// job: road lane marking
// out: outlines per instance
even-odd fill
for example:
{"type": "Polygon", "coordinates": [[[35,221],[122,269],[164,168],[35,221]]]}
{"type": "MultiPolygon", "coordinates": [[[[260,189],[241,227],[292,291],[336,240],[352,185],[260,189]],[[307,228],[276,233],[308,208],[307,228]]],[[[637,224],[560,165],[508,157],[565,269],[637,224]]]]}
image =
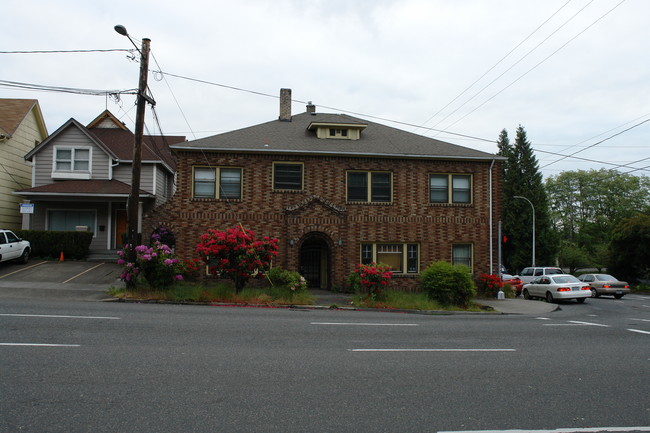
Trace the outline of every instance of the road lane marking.
{"type": "Polygon", "coordinates": [[[650,319],[642,319],[632,318],[629,320],[637,321],[650,322],[650,319]]]}
{"type": "Polygon", "coordinates": [[[14,274],[24,271],[37,266],[38,266],[48,262],[44,261],[43,262],[37,263],[33,265],[19,269],[13,272],[0,276],[0,279],[3,278],[7,277],[14,274]]]}
{"type": "Polygon", "coordinates": [[[602,427],[600,428],[562,428],[551,430],[525,430],[521,429],[503,430],[477,430],[455,431],[438,431],[438,433],[587,433],[610,432],[623,432],[650,431],[650,427],[602,427]]]}
{"type": "Polygon", "coordinates": [[[517,349],[460,349],[456,348],[428,349],[398,349],[395,348],[391,349],[347,349],[348,351],[353,352],[515,352],[517,349]]]}
{"type": "Polygon", "coordinates": [[[646,334],[650,335],[650,331],[646,331],[634,329],[627,329],[628,331],[635,332],[639,333],[646,334]]]}
{"type": "Polygon", "coordinates": [[[609,327],[611,326],[607,325],[588,322],[578,321],[569,321],[569,323],[573,323],[578,324],[590,326],[609,327]]]}
{"type": "Polygon", "coordinates": [[[0,316],[17,317],[25,317],[48,318],[59,318],[82,319],[98,319],[115,320],[119,320],[122,318],[116,317],[89,316],[78,316],[56,315],[48,315],[26,314],[16,314],[6,313],[4,314],[0,314],[0,316]]]}
{"type": "Polygon", "coordinates": [[[76,344],[54,344],[34,343],[0,343],[0,346],[8,346],[31,347],[80,347],[80,345],[76,344]]]}
{"type": "Polygon", "coordinates": [[[330,325],[339,326],[337,325],[344,326],[419,326],[419,324],[406,324],[384,323],[373,323],[351,322],[311,322],[310,325],[330,325]]]}
{"type": "Polygon", "coordinates": [[[99,263],[99,264],[80,273],[62,282],[63,284],[67,283],[72,280],[78,277],[99,267],[100,266],[104,265],[104,263],[99,263]]]}

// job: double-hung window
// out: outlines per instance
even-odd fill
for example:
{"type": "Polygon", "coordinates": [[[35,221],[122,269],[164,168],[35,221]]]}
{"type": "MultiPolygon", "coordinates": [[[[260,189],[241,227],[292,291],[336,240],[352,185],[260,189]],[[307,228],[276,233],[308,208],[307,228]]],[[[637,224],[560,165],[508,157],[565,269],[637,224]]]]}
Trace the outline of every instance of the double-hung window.
{"type": "Polygon", "coordinates": [[[394,273],[401,274],[414,274],[419,272],[419,245],[414,243],[361,243],[361,263],[367,265],[373,263],[380,263],[388,265],[394,273]]]}
{"type": "Polygon", "coordinates": [[[275,162],[273,165],[273,190],[280,190],[301,191],[303,188],[303,163],[285,163],[275,162]]]}
{"type": "Polygon", "coordinates": [[[241,168],[225,167],[194,167],[193,176],[193,198],[200,198],[237,199],[241,199],[241,178],[242,172],[241,168]]]}
{"type": "Polygon", "coordinates": [[[368,171],[349,171],[347,174],[347,201],[352,202],[389,203],[392,201],[392,172],[368,171]]]}
{"type": "Polygon", "coordinates": [[[473,259],[472,244],[452,244],[452,265],[466,265],[471,271],[473,263],[473,259]]]}
{"type": "Polygon", "coordinates": [[[88,147],[55,147],[54,152],[54,168],[53,177],[58,178],[65,178],[86,179],[90,179],[91,163],[91,149],[88,147]]]}
{"type": "Polygon", "coordinates": [[[430,202],[435,203],[471,204],[471,195],[472,179],[471,175],[451,174],[431,174],[429,180],[430,202]]]}

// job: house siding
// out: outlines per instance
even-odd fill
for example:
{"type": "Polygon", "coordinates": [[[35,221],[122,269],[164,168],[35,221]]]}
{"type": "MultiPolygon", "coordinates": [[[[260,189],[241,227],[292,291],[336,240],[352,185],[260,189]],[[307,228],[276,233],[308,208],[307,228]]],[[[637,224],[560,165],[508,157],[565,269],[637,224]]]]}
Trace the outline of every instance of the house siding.
{"type": "MultiPolygon", "coordinates": [[[[438,260],[451,261],[452,244],[469,242],[473,247],[473,273],[490,272],[490,241],[489,172],[492,161],[473,162],[414,159],[392,159],[343,157],[254,155],[180,151],[177,155],[177,192],[169,201],[144,217],[143,234],[145,238],[157,227],[166,226],[176,235],[176,250],[182,258],[195,258],[195,247],[203,233],[210,228],[224,230],[240,223],[260,235],[280,238],[280,249],[276,264],[289,270],[298,270],[300,245],[310,234],[322,234],[327,239],[330,250],[331,285],[341,286],[360,261],[360,246],[362,242],[416,243],[420,245],[419,266],[421,272],[430,263],[438,260]],[[227,166],[242,167],[242,200],[192,199],[192,169],[194,165],[227,166]],[[346,202],[346,170],[391,171],[393,177],[392,204],[359,204],[346,202]],[[429,203],[429,173],[450,173],[471,174],[473,180],[472,203],[463,205],[438,205],[429,203]],[[299,192],[279,192],[272,189],[272,164],[279,161],[304,163],[304,190],[299,192]],[[295,240],[292,247],[289,240],[295,240]]],[[[493,197],[500,197],[500,162],[496,161],[492,169],[493,197]]],[[[413,289],[418,285],[415,275],[395,276],[400,288],[413,289]]],[[[494,200],[492,228],[494,238],[501,204],[494,200]]],[[[496,241],[493,246],[493,267],[496,259],[496,241]]]]}
{"type": "Polygon", "coordinates": [[[30,187],[32,178],[32,166],[30,162],[25,161],[24,157],[37,143],[45,139],[40,129],[35,111],[31,109],[9,140],[0,141],[0,152],[2,163],[0,170],[0,227],[15,230],[20,229],[22,225],[22,217],[19,210],[19,205],[23,202],[22,198],[13,194],[14,191],[30,187]]]}
{"type": "Polygon", "coordinates": [[[100,148],[93,143],[85,134],[75,127],[69,127],[59,135],[56,140],[49,143],[40,150],[36,158],[36,162],[34,167],[35,173],[35,184],[32,186],[40,186],[50,184],[57,181],[52,179],[54,156],[54,147],[92,147],[91,173],[92,179],[109,179],[109,166],[111,162],[109,156],[100,148]]]}
{"type": "MultiPolygon", "coordinates": [[[[141,164],[140,181],[140,189],[153,194],[154,192],[154,182],[153,178],[154,164],[141,164]]],[[[117,180],[129,185],[131,184],[132,172],[132,166],[129,162],[128,164],[121,164],[113,168],[113,179],[117,180]]]]}

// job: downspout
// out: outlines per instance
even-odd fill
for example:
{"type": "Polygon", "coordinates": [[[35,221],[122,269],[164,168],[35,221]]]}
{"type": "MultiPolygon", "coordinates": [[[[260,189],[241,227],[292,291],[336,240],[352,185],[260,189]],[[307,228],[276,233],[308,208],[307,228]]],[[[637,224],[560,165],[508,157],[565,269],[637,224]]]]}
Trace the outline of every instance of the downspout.
{"type": "Polygon", "coordinates": [[[490,274],[493,274],[493,238],[493,178],[492,174],[493,170],[493,167],[495,163],[495,159],[492,160],[489,170],[489,224],[489,236],[490,240],[489,244],[490,248],[490,274]]]}

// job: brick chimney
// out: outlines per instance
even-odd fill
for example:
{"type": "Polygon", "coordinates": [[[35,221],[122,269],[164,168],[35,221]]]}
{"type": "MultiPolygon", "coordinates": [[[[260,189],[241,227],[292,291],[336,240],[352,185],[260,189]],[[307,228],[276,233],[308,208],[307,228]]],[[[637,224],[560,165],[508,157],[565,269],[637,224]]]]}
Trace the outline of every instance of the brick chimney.
{"type": "Polygon", "coordinates": [[[307,105],[306,106],[306,112],[308,113],[315,114],[316,112],[316,106],[311,102],[313,101],[309,101],[307,105]]]}
{"type": "Polygon", "coordinates": [[[280,108],[279,121],[291,121],[292,118],[291,113],[292,98],[291,97],[291,89],[283,88],[280,91],[280,108]]]}

